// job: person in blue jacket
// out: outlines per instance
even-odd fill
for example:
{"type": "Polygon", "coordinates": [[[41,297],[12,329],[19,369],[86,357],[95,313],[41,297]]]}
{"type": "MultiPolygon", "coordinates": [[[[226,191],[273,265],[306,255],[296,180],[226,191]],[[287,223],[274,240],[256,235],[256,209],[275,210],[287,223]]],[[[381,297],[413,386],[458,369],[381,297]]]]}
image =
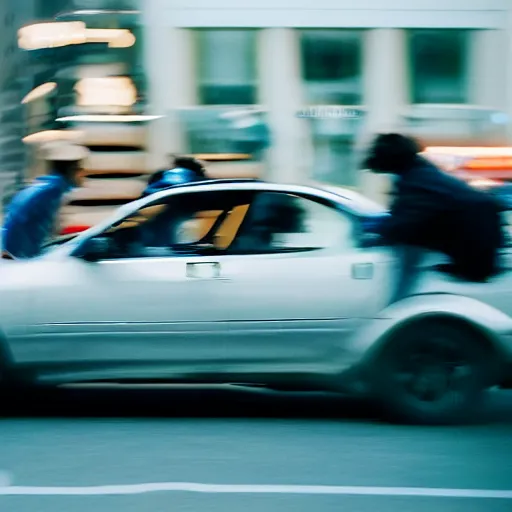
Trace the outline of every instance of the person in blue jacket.
{"type": "Polygon", "coordinates": [[[169,169],[160,170],[156,172],[149,178],[148,183],[142,195],[144,197],[159,191],[167,189],[171,187],[208,179],[206,175],[206,171],[203,163],[192,157],[178,156],[173,158],[172,164],[169,169]]]}
{"type": "MultiPolygon", "coordinates": [[[[204,164],[200,161],[192,157],[180,156],[175,156],[169,169],[166,169],[155,172],[149,179],[146,187],[141,196],[145,197],[154,193],[174,187],[190,183],[208,180],[204,164]]],[[[168,207],[164,208],[145,224],[141,234],[143,237],[143,245],[150,247],[167,247],[175,245],[178,240],[178,233],[179,227],[184,221],[189,219],[192,212],[187,211],[183,204],[177,213],[174,208],[168,207]]]]}
{"type": "Polygon", "coordinates": [[[81,171],[81,163],[88,155],[88,150],[82,146],[61,142],[48,143],[43,148],[43,157],[49,164],[49,175],[39,177],[30,185],[17,193],[10,204],[7,210],[2,230],[2,257],[10,259],[27,259],[39,256],[42,252],[44,246],[54,233],[56,226],[59,212],[66,194],[76,187],[80,186],[82,180],[81,171]]]}

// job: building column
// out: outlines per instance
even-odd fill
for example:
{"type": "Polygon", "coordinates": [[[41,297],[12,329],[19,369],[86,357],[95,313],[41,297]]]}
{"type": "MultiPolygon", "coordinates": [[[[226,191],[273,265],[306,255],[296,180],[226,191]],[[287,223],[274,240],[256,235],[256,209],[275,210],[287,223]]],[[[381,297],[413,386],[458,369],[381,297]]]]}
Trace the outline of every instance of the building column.
{"type": "Polygon", "coordinates": [[[506,74],[505,82],[506,84],[506,112],[508,115],[509,120],[508,125],[508,144],[512,146],[512,5],[511,3],[508,13],[507,18],[506,41],[506,57],[504,62],[504,66],[506,74]]]}
{"type": "Polygon", "coordinates": [[[300,50],[297,32],[292,29],[280,28],[261,29],[259,43],[260,103],[267,111],[269,125],[271,133],[271,146],[267,154],[267,179],[283,182],[305,182],[309,177],[312,161],[311,141],[307,121],[297,117],[297,113],[304,105],[301,85],[300,50]]]}
{"type": "Polygon", "coordinates": [[[195,71],[195,62],[193,34],[191,30],[171,26],[166,23],[166,16],[161,16],[164,8],[159,0],[144,0],[144,22],[146,27],[151,27],[144,32],[145,58],[145,69],[148,79],[149,91],[148,114],[163,117],[150,123],[148,129],[148,141],[149,163],[151,169],[160,168],[168,163],[168,154],[183,152],[185,145],[182,130],[177,113],[177,109],[197,105],[195,71]]]}
{"type": "Polygon", "coordinates": [[[470,33],[469,78],[469,99],[471,104],[492,108],[502,111],[506,110],[507,70],[503,63],[507,61],[507,33],[503,30],[478,30],[470,33]]]}
{"type": "MultiPolygon", "coordinates": [[[[364,151],[372,137],[377,133],[401,130],[401,116],[409,101],[408,57],[407,53],[406,32],[400,29],[373,29],[366,32],[363,61],[365,105],[367,109],[367,116],[363,133],[358,145],[360,152],[364,151]]],[[[362,192],[378,202],[388,203],[389,178],[362,171],[360,185],[362,192]]]]}

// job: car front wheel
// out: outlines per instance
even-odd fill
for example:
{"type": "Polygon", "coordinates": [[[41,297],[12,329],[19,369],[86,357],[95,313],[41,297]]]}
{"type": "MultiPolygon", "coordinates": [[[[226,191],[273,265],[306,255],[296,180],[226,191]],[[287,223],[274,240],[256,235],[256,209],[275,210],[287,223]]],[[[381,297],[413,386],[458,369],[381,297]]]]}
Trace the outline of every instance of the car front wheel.
{"type": "Polygon", "coordinates": [[[456,322],[432,319],[410,323],[394,335],[387,345],[373,370],[374,394],[387,413],[391,414],[392,418],[407,423],[432,424],[449,424],[463,422],[472,416],[481,405],[486,389],[491,385],[492,363],[492,354],[484,342],[469,328],[456,322]]]}

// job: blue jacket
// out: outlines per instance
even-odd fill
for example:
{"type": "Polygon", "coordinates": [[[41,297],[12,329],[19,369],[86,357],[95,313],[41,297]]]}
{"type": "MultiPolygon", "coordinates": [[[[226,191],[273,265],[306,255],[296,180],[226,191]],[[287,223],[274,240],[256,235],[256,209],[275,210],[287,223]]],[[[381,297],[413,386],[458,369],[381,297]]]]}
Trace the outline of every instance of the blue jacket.
{"type": "Polygon", "coordinates": [[[71,184],[63,177],[59,175],[50,175],[37,178],[34,183],[21,191],[15,196],[8,208],[2,231],[2,250],[19,259],[33,258],[41,254],[44,245],[52,234],[62,202],[64,195],[72,189],[71,184]]]}
{"type": "Polygon", "coordinates": [[[160,191],[165,190],[180,185],[204,180],[205,178],[199,176],[194,172],[188,169],[180,168],[176,168],[172,169],[159,171],[153,175],[142,195],[144,197],[160,191]]]}

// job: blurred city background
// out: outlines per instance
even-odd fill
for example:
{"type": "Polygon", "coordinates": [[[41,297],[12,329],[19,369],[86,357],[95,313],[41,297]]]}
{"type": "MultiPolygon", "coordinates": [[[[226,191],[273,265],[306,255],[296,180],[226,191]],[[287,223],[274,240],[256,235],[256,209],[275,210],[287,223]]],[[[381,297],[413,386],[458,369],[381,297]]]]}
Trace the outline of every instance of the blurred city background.
{"type": "Polygon", "coordinates": [[[291,182],[317,181],[357,188],[377,200],[386,201],[386,182],[360,171],[361,151],[372,132],[398,129],[421,137],[432,155],[448,167],[472,173],[473,177],[505,180],[512,171],[511,130],[512,100],[512,0],[359,0],[321,0],[315,3],[297,0],[1,0],[0,5],[0,117],[0,187],[4,208],[18,188],[44,171],[36,156],[40,142],[65,138],[81,142],[90,148],[85,187],[75,192],[64,214],[68,225],[90,225],[108,214],[113,207],[138,197],[148,173],[166,165],[171,153],[194,154],[207,161],[212,177],[252,177],[291,182]]]}
{"type": "MultiPolygon", "coordinates": [[[[194,155],[206,161],[209,176],[259,178],[281,182],[318,183],[353,188],[384,204],[389,199],[387,178],[361,170],[362,153],[372,134],[391,130],[416,135],[425,143],[427,156],[474,184],[512,181],[512,0],[0,0],[0,217],[17,190],[46,171],[38,149],[45,141],[72,140],[89,147],[84,187],[74,190],[64,209],[64,229],[80,231],[108,216],[114,208],[139,197],[151,173],[167,165],[172,154],[194,155]]],[[[512,497],[512,393],[491,393],[490,407],[469,426],[427,428],[381,423],[374,408],[349,397],[284,392],[251,386],[139,386],[112,385],[87,385],[20,393],[0,401],[0,510],[4,512],[283,512],[335,511],[510,512],[512,497]]],[[[207,351],[216,363],[203,365],[205,374],[252,357],[272,368],[314,352],[304,331],[321,332],[325,340],[336,337],[337,291],[354,317],[371,318],[370,306],[385,296],[376,279],[385,265],[347,258],[347,266],[321,268],[272,266],[259,254],[238,266],[227,257],[228,278],[187,279],[173,269],[144,259],[138,267],[110,265],[111,275],[98,266],[66,267],[63,259],[39,268],[4,262],[3,317],[10,317],[26,362],[37,349],[50,370],[67,359],[75,361],[63,381],[103,352],[102,368],[152,359],[159,370],[161,353],[197,362],[207,351]],[[275,349],[280,358],[272,362],[273,338],[265,334],[285,324],[286,341],[275,349]],[[161,343],[170,324],[170,332],[192,334],[183,342],[161,343]],[[219,317],[229,325],[227,333],[215,327],[214,343],[204,333],[219,317]],[[271,320],[266,332],[252,310],[260,307],[271,320]],[[245,323],[261,337],[241,339],[245,323]],[[228,292],[230,271],[240,279],[228,292]],[[310,319],[322,309],[323,326],[310,319]],[[302,334],[295,318],[307,318],[302,334]],[[276,321],[283,310],[292,321],[276,321]],[[158,325],[151,338],[149,325],[158,325]]],[[[461,302],[452,315],[469,305],[469,314],[510,309],[508,280],[480,294],[485,302],[461,302]]],[[[486,351],[473,351],[477,328],[460,331],[472,355],[489,354],[490,334],[481,325],[486,351]]],[[[315,338],[331,372],[337,376],[337,353],[315,338]]],[[[444,380],[427,356],[425,376],[418,370],[419,379],[444,380]]],[[[505,313],[491,317],[505,332],[505,313]]],[[[344,337],[353,328],[350,314],[342,332],[344,337]]],[[[348,343],[342,357],[355,358],[348,343]]],[[[309,363],[290,373],[295,379],[309,363]]]]}

